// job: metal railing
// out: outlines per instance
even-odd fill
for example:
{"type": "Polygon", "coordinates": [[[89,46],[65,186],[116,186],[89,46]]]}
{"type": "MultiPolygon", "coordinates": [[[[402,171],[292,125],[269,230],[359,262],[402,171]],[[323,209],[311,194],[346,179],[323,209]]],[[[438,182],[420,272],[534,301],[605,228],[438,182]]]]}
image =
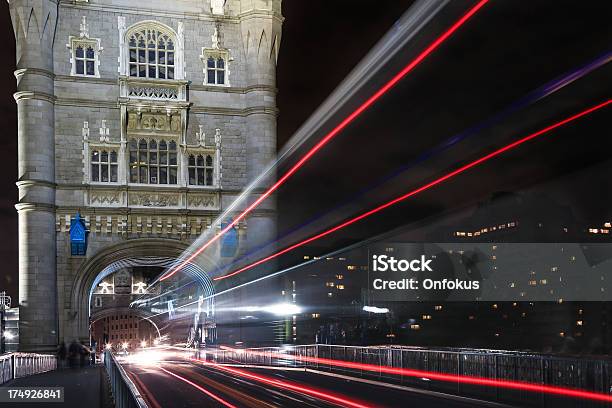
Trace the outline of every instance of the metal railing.
{"type": "Polygon", "coordinates": [[[116,408],[149,408],[145,400],[140,393],[121,365],[110,351],[106,351],[104,354],[104,365],[108,374],[114,401],[116,408]]]}
{"type": "Polygon", "coordinates": [[[13,379],[41,373],[57,369],[57,358],[53,355],[29,353],[10,353],[0,356],[0,384],[6,383],[8,381],[13,379]]]}
{"type": "MultiPolygon", "coordinates": [[[[263,348],[222,350],[207,353],[207,359],[220,363],[300,367],[361,377],[391,383],[525,406],[563,406],[557,397],[539,392],[528,392],[496,386],[482,386],[454,381],[433,381],[424,375],[389,374],[380,370],[366,370],[329,364],[320,358],[364,364],[376,367],[400,368],[460,376],[526,382],[544,385],[576,389],[612,395],[612,360],[606,358],[570,357],[510,351],[463,349],[429,349],[413,347],[389,346],[363,347],[316,344],[308,345],[263,348]]],[[[578,401],[571,401],[572,406],[595,406],[588,401],[580,401],[580,405],[573,405],[578,401]]]]}

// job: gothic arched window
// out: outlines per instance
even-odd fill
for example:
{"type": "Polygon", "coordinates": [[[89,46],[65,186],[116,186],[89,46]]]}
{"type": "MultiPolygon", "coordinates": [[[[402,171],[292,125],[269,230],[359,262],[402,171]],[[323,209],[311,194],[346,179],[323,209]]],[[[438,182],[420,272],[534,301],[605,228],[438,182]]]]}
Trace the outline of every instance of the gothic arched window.
{"type": "Polygon", "coordinates": [[[91,154],[91,182],[118,182],[118,167],[117,152],[114,150],[109,151],[105,150],[100,150],[94,149],[91,154]]]}
{"type": "Polygon", "coordinates": [[[171,34],[165,32],[157,28],[147,27],[143,28],[130,34],[127,39],[129,52],[129,76],[134,77],[157,79],[175,79],[175,47],[176,41],[171,34]]]}
{"type": "Polygon", "coordinates": [[[130,183],[155,184],[177,184],[178,165],[177,156],[177,145],[175,141],[156,140],[152,139],[148,141],[144,139],[130,139],[129,152],[130,183]]]}
{"type": "Polygon", "coordinates": [[[211,155],[205,155],[200,154],[196,155],[190,155],[188,161],[189,185],[208,186],[213,186],[213,171],[214,173],[213,159],[211,155]]]}

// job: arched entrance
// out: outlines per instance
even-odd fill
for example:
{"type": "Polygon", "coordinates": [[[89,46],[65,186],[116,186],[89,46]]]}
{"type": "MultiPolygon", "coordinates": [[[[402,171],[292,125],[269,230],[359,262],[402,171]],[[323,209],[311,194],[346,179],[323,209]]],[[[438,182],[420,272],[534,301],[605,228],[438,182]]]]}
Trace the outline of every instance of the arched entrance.
{"type": "MultiPolygon", "coordinates": [[[[90,324],[102,315],[97,311],[93,313],[91,308],[94,291],[102,280],[122,269],[138,267],[158,267],[161,271],[176,261],[187,247],[185,243],[177,240],[167,239],[154,239],[148,238],[130,240],[101,249],[97,254],[82,265],[72,285],[70,301],[60,318],[60,340],[67,342],[76,339],[80,341],[89,341],[90,324]]],[[[214,300],[211,296],[214,292],[212,281],[206,271],[216,267],[209,258],[202,257],[197,264],[193,263],[184,268],[183,277],[196,284],[192,294],[197,298],[206,299],[192,307],[182,309],[183,315],[197,313],[197,316],[188,316],[193,326],[202,322],[199,316],[203,313],[210,319],[214,317],[214,300]]],[[[128,307],[134,311],[138,311],[142,317],[154,323],[161,332],[163,328],[160,317],[171,313],[171,304],[165,309],[149,309],[138,307],[128,307]]],[[[186,341],[190,335],[186,330],[184,334],[186,341]]],[[[110,311],[106,313],[116,313],[110,311]]]]}

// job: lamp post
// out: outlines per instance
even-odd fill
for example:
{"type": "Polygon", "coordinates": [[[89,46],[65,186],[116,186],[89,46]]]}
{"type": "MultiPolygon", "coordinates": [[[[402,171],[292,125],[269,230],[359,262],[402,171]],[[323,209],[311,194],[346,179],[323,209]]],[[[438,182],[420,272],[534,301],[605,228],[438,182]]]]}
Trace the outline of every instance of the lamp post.
{"type": "Polygon", "coordinates": [[[5,291],[1,291],[0,294],[0,354],[4,354],[6,351],[6,347],[5,340],[6,336],[5,329],[5,311],[10,308],[11,304],[11,297],[7,295],[5,291]]]}

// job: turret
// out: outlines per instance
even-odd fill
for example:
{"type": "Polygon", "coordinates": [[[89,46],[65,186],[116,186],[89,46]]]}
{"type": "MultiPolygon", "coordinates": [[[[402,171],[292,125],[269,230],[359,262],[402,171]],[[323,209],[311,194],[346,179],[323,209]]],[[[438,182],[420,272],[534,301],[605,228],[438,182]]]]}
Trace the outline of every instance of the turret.
{"type": "Polygon", "coordinates": [[[19,224],[19,297],[20,319],[20,351],[49,351],[57,347],[56,260],[55,206],[55,161],[53,49],[58,10],[57,0],[8,0],[16,41],[16,67],[17,91],[14,96],[17,104],[18,120],[18,177],[19,201],[17,205],[19,224]]]}

